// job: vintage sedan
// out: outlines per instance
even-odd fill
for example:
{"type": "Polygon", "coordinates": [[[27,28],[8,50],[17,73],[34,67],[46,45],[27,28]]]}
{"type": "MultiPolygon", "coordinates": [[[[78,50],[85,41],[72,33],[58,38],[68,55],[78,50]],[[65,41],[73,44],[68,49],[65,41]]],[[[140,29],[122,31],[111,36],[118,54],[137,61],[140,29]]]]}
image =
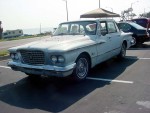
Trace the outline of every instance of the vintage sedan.
{"type": "Polygon", "coordinates": [[[130,46],[134,44],[134,42],[130,33],[124,33],[119,30],[114,20],[102,19],[104,20],[88,20],[76,21],[61,23],[55,32],[53,36],[47,39],[41,40],[24,45],[16,47],[10,48],[9,50],[12,61],[9,61],[8,64],[13,70],[17,71],[21,71],[25,73],[30,76],[41,76],[39,75],[52,76],[63,77],[71,75],[75,80],[80,81],[85,79],[89,73],[89,69],[100,63],[105,61],[117,55],[120,59],[125,57],[126,51],[130,46]]]}

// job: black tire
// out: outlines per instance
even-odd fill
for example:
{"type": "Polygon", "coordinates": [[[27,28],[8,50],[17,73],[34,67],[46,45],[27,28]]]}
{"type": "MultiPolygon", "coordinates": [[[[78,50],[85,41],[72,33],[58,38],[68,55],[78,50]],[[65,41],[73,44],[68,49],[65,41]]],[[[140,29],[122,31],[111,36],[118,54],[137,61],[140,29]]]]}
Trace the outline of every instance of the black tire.
{"type": "Polygon", "coordinates": [[[78,82],[81,81],[85,80],[88,75],[90,67],[90,60],[87,56],[83,54],[84,55],[80,55],[77,59],[76,62],[76,68],[74,70],[72,75],[73,79],[74,80],[78,82]]]}
{"type": "Polygon", "coordinates": [[[125,43],[123,43],[121,49],[121,50],[118,56],[117,55],[118,59],[120,59],[121,60],[125,58],[126,54],[126,47],[125,43]]]}
{"type": "Polygon", "coordinates": [[[135,46],[138,47],[142,47],[142,44],[145,42],[141,40],[143,39],[137,37],[136,40],[136,42],[135,46]]]}

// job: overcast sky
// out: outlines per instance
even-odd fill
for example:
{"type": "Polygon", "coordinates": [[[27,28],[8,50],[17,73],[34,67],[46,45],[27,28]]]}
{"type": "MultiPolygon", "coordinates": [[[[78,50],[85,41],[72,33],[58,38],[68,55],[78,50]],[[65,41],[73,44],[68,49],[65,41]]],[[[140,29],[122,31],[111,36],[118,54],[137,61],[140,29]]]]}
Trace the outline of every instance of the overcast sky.
{"type": "MultiPolygon", "coordinates": [[[[61,22],[67,21],[66,20],[66,6],[65,1],[61,0],[0,0],[0,20],[2,21],[2,25],[5,31],[6,30],[18,29],[35,28],[39,28],[41,22],[42,27],[55,27],[61,22]]],[[[137,0],[100,0],[101,2],[101,8],[111,11],[111,7],[115,13],[121,14],[121,10],[122,11],[131,7],[131,3],[133,3],[133,7],[134,11],[133,12],[137,14],[137,15],[144,12],[144,7],[146,12],[150,12],[150,1],[148,0],[138,0],[140,2],[136,2],[137,0]]],[[[70,20],[78,20],[80,19],[80,15],[87,12],[98,8],[99,6],[99,0],[66,0],[68,1],[69,19],[70,20]]]]}

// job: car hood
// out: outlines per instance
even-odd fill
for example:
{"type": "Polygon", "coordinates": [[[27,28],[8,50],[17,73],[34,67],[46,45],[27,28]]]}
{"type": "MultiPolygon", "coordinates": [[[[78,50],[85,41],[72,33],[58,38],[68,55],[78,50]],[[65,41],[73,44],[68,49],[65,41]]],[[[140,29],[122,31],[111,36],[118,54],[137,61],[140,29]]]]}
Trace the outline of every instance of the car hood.
{"type": "Polygon", "coordinates": [[[41,40],[34,42],[29,43],[24,45],[11,48],[8,50],[10,51],[22,49],[31,49],[31,50],[35,49],[42,50],[57,51],[66,51],[70,50],[75,49],[86,46],[91,45],[95,43],[94,39],[93,41],[89,36],[83,36],[69,35],[67,36],[56,36],[41,40]]]}

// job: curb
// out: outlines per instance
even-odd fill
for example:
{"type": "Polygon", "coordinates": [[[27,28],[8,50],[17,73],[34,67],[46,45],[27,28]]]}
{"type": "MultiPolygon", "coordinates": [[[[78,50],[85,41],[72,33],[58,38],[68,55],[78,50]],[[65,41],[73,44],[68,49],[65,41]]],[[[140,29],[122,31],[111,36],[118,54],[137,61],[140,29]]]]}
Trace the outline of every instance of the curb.
{"type": "Polygon", "coordinates": [[[8,55],[6,56],[0,56],[0,61],[9,59],[11,57],[8,55]]]}

